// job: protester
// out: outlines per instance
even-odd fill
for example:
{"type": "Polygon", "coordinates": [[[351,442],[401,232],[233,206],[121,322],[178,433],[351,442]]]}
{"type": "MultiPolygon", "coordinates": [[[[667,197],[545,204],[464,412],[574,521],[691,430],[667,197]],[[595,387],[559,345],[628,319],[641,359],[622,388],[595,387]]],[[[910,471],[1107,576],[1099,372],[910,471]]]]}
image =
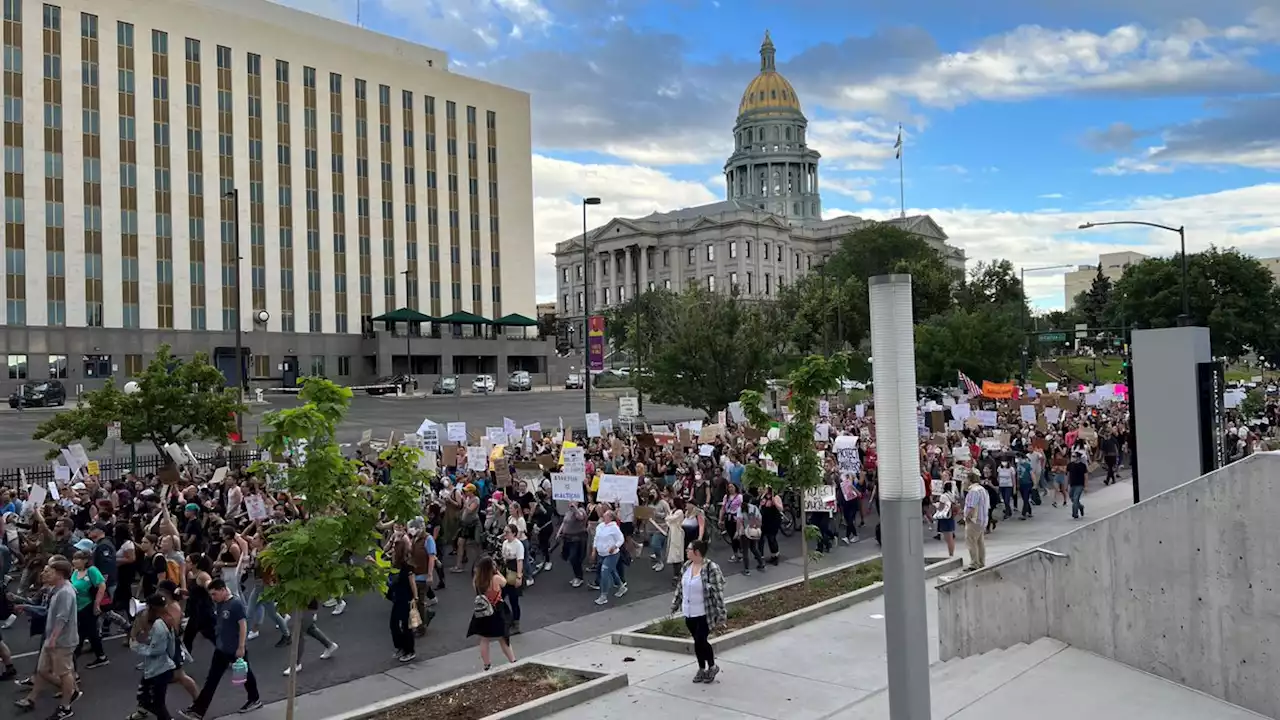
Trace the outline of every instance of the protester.
{"type": "Polygon", "coordinates": [[[687,547],[689,561],[684,565],[672,604],[672,612],[680,611],[694,643],[695,654],[699,668],[693,679],[695,683],[713,683],[721,670],[715,662],[714,649],[709,640],[711,631],[727,622],[727,612],[723,596],[724,588],[723,573],[715,562],[706,558],[708,547],[706,541],[696,540],[687,547]]]}

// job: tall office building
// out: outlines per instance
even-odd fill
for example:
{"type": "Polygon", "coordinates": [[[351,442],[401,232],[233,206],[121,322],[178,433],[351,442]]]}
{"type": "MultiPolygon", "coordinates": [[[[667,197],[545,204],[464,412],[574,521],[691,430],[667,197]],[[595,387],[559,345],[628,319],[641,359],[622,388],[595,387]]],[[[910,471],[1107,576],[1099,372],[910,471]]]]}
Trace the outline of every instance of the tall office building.
{"type": "MultiPolygon", "coordinates": [[[[4,306],[0,314],[0,351],[7,356],[7,384],[53,376],[84,385],[136,375],[159,344],[169,342],[180,356],[207,351],[227,370],[233,367],[237,291],[250,377],[320,374],[351,382],[390,371],[387,333],[375,333],[370,318],[406,305],[437,318],[461,311],[493,319],[512,312],[535,316],[529,95],[451,73],[445,53],[260,0],[2,0],[4,51],[4,306]]],[[[456,337],[447,331],[427,364],[448,373],[456,337]]]]}

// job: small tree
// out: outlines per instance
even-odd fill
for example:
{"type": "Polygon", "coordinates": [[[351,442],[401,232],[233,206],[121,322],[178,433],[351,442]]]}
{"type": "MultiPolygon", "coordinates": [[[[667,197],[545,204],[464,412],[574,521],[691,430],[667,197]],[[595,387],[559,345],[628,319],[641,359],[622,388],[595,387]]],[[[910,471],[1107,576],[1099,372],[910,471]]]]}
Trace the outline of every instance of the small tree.
{"type": "Polygon", "coordinates": [[[162,345],[142,375],[135,379],[138,389],[130,394],[110,381],[101,389],[84,393],[75,409],[54,415],[39,425],[33,437],[53,443],[55,447],[47,453],[50,458],[57,456],[61,447],[79,442],[85,443],[90,451],[100,449],[107,439],[108,427],[114,422],[120,422],[120,441],[131,444],[151,443],[162,456],[164,445],[171,444],[182,445],[195,439],[224,445],[236,428],[235,415],[247,409],[239,401],[235,390],[227,387],[223,374],[208,362],[204,353],[197,353],[188,363],[174,356],[168,345],[162,345]]]}
{"type": "Polygon", "coordinates": [[[1261,387],[1249,389],[1238,407],[1238,411],[1241,417],[1245,422],[1249,422],[1255,419],[1263,417],[1266,411],[1266,406],[1265,389],[1261,387]]]}
{"type": "MultiPolygon", "coordinates": [[[[809,581],[809,535],[817,530],[808,526],[803,504],[805,492],[823,485],[823,468],[821,459],[814,446],[814,436],[819,398],[840,388],[840,379],[848,374],[850,360],[848,354],[840,353],[829,358],[814,355],[807,358],[789,374],[791,420],[783,425],[781,437],[766,444],[767,451],[782,472],[777,475],[757,465],[747,466],[746,478],[749,485],[780,485],[782,489],[793,491],[800,500],[800,518],[803,561],[803,583],[807,589],[809,581]]],[[[758,391],[744,390],[741,395],[741,403],[750,425],[761,429],[768,428],[772,420],[762,406],[763,397],[758,391]]]]}
{"type": "MultiPolygon", "coordinates": [[[[300,396],[303,406],[269,413],[265,419],[272,429],[258,439],[263,448],[281,454],[297,439],[308,440],[304,458],[275,475],[281,488],[303,501],[309,517],[295,520],[275,532],[260,561],[276,579],[263,595],[294,615],[292,635],[300,638],[302,612],[311,602],[384,587],[388,577],[389,565],[381,560],[378,526],[384,506],[397,520],[416,515],[421,510],[420,488],[413,485],[417,474],[393,473],[390,486],[365,486],[358,477],[359,462],[343,457],[334,435],[349,407],[352,391],[321,378],[304,378],[300,396]]],[[[296,693],[296,673],[290,673],[286,718],[292,720],[296,693]]],[[[397,449],[388,452],[394,458],[407,460],[415,450],[397,449]]],[[[297,643],[290,650],[290,666],[297,666],[297,643]]]]}
{"type": "Polygon", "coordinates": [[[386,518],[398,523],[406,523],[422,514],[423,499],[435,473],[417,468],[423,454],[421,450],[403,445],[397,445],[381,453],[379,458],[388,462],[391,470],[391,484],[380,488],[380,507],[386,518]]]}

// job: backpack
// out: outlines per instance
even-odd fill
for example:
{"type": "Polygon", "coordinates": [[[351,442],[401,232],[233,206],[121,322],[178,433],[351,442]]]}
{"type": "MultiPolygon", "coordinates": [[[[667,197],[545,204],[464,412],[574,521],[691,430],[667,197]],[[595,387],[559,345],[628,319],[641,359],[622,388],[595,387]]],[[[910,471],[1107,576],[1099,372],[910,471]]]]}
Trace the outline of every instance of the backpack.
{"type": "Polygon", "coordinates": [[[165,579],[170,581],[181,587],[182,579],[181,565],[176,561],[169,558],[165,558],[166,567],[165,572],[165,579]]]}
{"type": "Polygon", "coordinates": [[[494,606],[484,594],[477,594],[474,599],[473,614],[474,618],[488,618],[494,614],[494,606]]]}

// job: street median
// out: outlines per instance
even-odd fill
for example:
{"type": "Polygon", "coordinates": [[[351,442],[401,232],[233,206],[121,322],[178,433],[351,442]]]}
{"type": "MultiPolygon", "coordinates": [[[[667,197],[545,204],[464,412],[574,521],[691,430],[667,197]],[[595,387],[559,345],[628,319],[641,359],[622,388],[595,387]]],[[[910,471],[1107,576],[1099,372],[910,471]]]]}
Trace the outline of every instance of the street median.
{"type": "MultiPolygon", "coordinates": [[[[720,653],[761,639],[804,623],[881,596],[884,591],[881,555],[836,566],[811,575],[807,589],[801,577],[732,597],[726,603],[728,618],[727,627],[713,634],[710,642],[720,653]]],[[[667,617],[642,624],[611,634],[611,642],[615,645],[693,655],[693,643],[680,617],[667,617]]],[[[931,578],[961,567],[963,558],[925,558],[925,578],[931,578]]]]}

